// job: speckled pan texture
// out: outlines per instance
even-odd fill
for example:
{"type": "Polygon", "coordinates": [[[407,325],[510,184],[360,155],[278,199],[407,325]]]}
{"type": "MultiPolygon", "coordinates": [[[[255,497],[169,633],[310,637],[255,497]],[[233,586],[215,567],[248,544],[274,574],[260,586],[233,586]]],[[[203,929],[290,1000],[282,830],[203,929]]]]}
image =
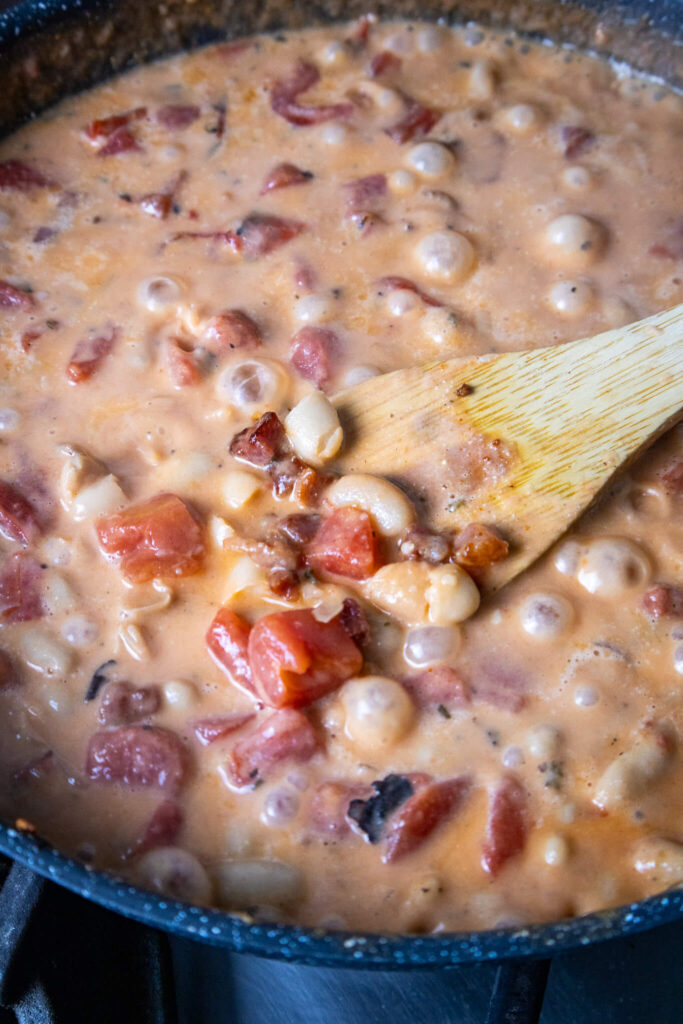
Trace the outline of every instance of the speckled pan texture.
{"type": "MultiPolygon", "coordinates": [[[[634,0],[619,6],[590,1],[582,6],[544,0],[464,0],[460,4],[454,0],[368,4],[358,0],[309,3],[278,0],[263,3],[199,0],[156,3],[127,0],[31,0],[0,15],[0,136],[70,92],[85,88],[125,67],[201,43],[282,28],[349,20],[372,10],[381,17],[443,18],[450,23],[476,20],[606,54],[682,87],[683,2],[679,0],[634,0]]],[[[547,957],[555,952],[647,929],[682,917],[683,891],[663,893],[640,903],[548,925],[472,933],[419,936],[365,935],[250,923],[239,916],[165,900],[87,868],[57,853],[32,836],[0,823],[0,851],[79,894],[119,912],[165,930],[236,950],[307,964],[387,968],[424,967],[524,957],[547,957]]]]}

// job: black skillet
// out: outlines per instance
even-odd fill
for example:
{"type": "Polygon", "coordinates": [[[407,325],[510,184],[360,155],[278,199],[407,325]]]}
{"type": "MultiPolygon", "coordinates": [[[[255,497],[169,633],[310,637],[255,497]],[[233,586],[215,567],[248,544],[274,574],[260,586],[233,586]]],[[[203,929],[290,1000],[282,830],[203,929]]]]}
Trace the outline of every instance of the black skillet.
{"type": "MultiPolygon", "coordinates": [[[[356,0],[327,0],[317,3],[289,0],[255,3],[248,0],[166,0],[165,4],[130,0],[31,0],[0,14],[0,136],[64,96],[132,65],[181,49],[265,30],[277,30],[357,17],[370,9],[385,17],[445,18],[456,23],[473,19],[606,54],[683,88],[683,65],[678,48],[683,41],[683,0],[622,0],[618,7],[600,0],[566,3],[559,0],[439,0],[369,4],[356,0]]],[[[651,928],[683,917],[683,891],[666,892],[642,902],[552,924],[481,932],[428,935],[362,934],[250,923],[233,914],[175,903],[91,869],[56,852],[32,836],[0,822],[0,851],[44,876],[112,910],[164,930],[234,950],[304,964],[387,969],[517,960],[516,971],[501,969],[491,1020],[535,1020],[546,970],[540,962],[558,952],[651,928]],[[527,1015],[506,1016],[510,991],[527,991],[519,1005],[527,1015]]]]}

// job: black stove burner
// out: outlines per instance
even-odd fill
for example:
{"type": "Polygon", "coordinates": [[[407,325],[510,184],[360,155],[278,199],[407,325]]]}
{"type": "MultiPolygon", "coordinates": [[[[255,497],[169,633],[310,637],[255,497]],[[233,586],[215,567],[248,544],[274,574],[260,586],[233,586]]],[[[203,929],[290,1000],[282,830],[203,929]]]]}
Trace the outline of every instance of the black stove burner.
{"type": "Polygon", "coordinates": [[[547,997],[542,1000],[550,961],[407,971],[372,971],[306,967],[237,954],[164,934],[126,919],[46,881],[18,863],[11,865],[0,857],[0,1024],[369,1024],[645,1024],[682,1024],[683,974],[679,968],[683,942],[683,923],[666,925],[652,931],[554,957],[547,997]]]}

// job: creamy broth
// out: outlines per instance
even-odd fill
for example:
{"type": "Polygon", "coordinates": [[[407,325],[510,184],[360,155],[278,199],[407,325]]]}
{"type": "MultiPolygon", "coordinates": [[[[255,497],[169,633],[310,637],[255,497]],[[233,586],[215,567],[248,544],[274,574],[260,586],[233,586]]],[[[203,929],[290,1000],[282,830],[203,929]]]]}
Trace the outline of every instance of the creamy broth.
{"type": "MultiPolygon", "coordinates": [[[[370,21],[213,47],[140,68],[62,104],[0,144],[0,546],[0,811],[82,860],[172,896],[303,924],[396,931],[435,931],[552,920],[638,899],[683,881],[683,836],[680,745],[683,657],[683,435],[676,428],[624,475],[602,502],[534,568],[478,608],[487,562],[506,555],[493,523],[473,532],[460,492],[461,533],[431,535],[419,520],[434,478],[390,485],[334,479],[334,457],[344,442],[329,396],[377,373],[439,358],[558,344],[630,322],[683,300],[683,124],[680,97],[644,79],[583,55],[477,29],[370,21]]],[[[475,446],[451,471],[474,489],[505,472],[475,446]]]]}

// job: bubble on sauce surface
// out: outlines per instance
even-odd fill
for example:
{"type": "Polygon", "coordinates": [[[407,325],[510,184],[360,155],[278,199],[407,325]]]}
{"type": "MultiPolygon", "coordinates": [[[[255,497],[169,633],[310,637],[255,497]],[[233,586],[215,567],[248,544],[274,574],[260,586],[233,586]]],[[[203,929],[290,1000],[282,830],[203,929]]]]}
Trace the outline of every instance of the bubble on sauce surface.
{"type": "Polygon", "coordinates": [[[580,558],[583,548],[577,541],[565,541],[560,547],[556,549],[553,560],[553,564],[557,570],[564,575],[573,576],[577,572],[580,558]]]}
{"type": "Polygon", "coordinates": [[[305,324],[314,324],[328,321],[334,315],[334,302],[328,294],[314,293],[303,296],[295,302],[294,311],[294,318],[299,322],[305,324]]]}
{"type": "Polygon", "coordinates": [[[554,260],[570,265],[581,266],[591,264],[599,258],[604,244],[604,229],[594,221],[580,214],[567,213],[555,218],[545,229],[546,250],[554,260]]]}
{"type": "Polygon", "coordinates": [[[324,143],[331,146],[341,146],[347,139],[348,131],[343,125],[332,122],[323,125],[321,129],[321,138],[324,143]]]}
{"type": "Polygon", "coordinates": [[[528,730],[526,736],[526,745],[531,756],[543,761],[557,757],[563,745],[563,737],[561,731],[554,725],[547,723],[538,723],[528,730]]]}
{"type": "Polygon", "coordinates": [[[417,308],[419,304],[419,299],[415,294],[407,289],[394,289],[390,291],[386,301],[388,311],[393,316],[401,316],[411,312],[417,308]]]}
{"type": "Polygon", "coordinates": [[[508,128],[517,134],[522,135],[527,133],[538,124],[539,117],[537,109],[529,104],[518,104],[504,110],[503,118],[508,128]]]}
{"type": "Polygon", "coordinates": [[[588,544],[580,560],[576,576],[579,583],[591,594],[606,597],[614,597],[645,584],[650,576],[650,562],[640,547],[634,541],[617,538],[600,538],[588,544]]]}
{"type": "Polygon", "coordinates": [[[405,660],[414,667],[424,667],[446,661],[457,652],[460,642],[460,634],[457,628],[453,627],[426,626],[409,629],[406,635],[403,651],[405,660]]]}
{"type": "Polygon", "coordinates": [[[134,873],[136,881],[144,887],[173,899],[198,904],[210,904],[212,897],[212,886],[209,876],[197,858],[191,852],[179,847],[163,847],[146,852],[137,862],[134,873]]]}
{"type": "Polygon", "coordinates": [[[576,165],[568,168],[562,173],[562,181],[566,187],[576,191],[583,191],[589,188],[592,183],[592,176],[589,170],[581,166],[576,165]]]}
{"type": "Polygon", "coordinates": [[[683,645],[678,645],[674,651],[673,658],[673,667],[677,674],[683,675],[683,645]]]}
{"type": "Polygon", "coordinates": [[[565,598],[559,595],[545,592],[533,594],[528,597],[522,606],[520,615],[522,627],[527,634],[541,640],[554,639],[566,631],[573,618],[573,609],[571,603],[565,598]]]}
{"type": "Polygon", "coordinates": [[[444,175],[454,167],[455,163],[453,155],[445,146],[435,142],[422,142],[410,149],[406,158],[412,169],[424,177],[432,178],[444,175]]]}
{"type": "Polygon", "coordinates": [[[137,294],[139,303],[149,311],[157,313],[167,311],[178,303],[183,290],[179,282],[171,277],[160,275],[144,279],[138,287],[137,294]]]}
{"type": "Polygon", "coordinates": [[[282,370],[262,360],[246,360],[229,367],[220,375],[217,386],[220,395],[239,408],[245,411],[253,411],[279,405],[284,391],[282,370]]]}
{"type": "Polygon", "coordinates": [[[475,257],[473,246],[465,236],[455,231],[438,231],[425,236],[416,246],[416,255],[424,270],[429,276],[437,279],[452,280],[461,279],[467,275],[474,265],[475,257]]]}
{"type": "Polygon", "coordinates": [[[388,183],[390,188],[394,191],[401,193],[405,193],[413,191],[417,184],[415,177],[410,171],[403,169],[397,169],[388,175],[388,183]]]}
{"type": "Polygon", "coordinates": [[[591,707],[596,705],[599,700],[599,693],[595,687],[589,686],[579,686],[574,692],[574,703],[579,707],[591,707]]]}
{"type": "Polygon", "coordinates": [[[340,66],[348,62],[349,52],[348,48],[344,42],[337,40],[333,40],[324,46],[319,53],[319,58],[321,62],[329,67],[340,66]]]}
{"type": "Polygon", "coordinates": [[[501,758],[502,764],[507,768],[513,769],[521,766],[525,760],[523,751],[521,747],[516,745],[512,745],[504,749],[501,758]]]}
{"type": "Polygon", "coordinates": [[[0,411],[0,432],[7,434],[15,432],[19,425],[20,418],[18,412],[11,408],[2,408],[0,411]]]}
{"type": "Polygon", "coordinates": [[[593,289],[588,282],[581,280],[568,280],[559,282],[552,286],[549,295],[549,301],[552,308],[558,313],[564,316],[573,317],[582,315],[589,311],[593,303],[593,289]]]}
{"type": "Polygon", "coordinates": [[[267,827],[281,827],[289,823],[296,817],[299,807],[299,797],[290,790],[279,788],[272,791],[266,796],[261,809],[260,819],[267,827]]]}

